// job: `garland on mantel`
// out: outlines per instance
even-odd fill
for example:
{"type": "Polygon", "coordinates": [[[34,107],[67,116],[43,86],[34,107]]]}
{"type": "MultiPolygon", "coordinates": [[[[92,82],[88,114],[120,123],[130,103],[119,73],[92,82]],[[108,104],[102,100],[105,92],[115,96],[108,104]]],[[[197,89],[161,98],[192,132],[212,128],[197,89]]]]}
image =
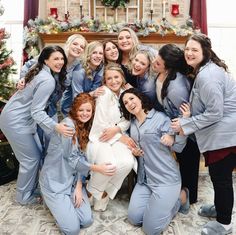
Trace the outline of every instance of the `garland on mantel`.
{"type": "Polygon", "coordinates": [[[129,1],[130,0],[102,0],[101,2],[104,6],[109,7],[115,8],[120,7],[125,7],[126,5],[129,1]]]}
{"type": "Polygon", "coordinates": [[[187,20],[184,25],[174,25],[166,20],[162,20],[157,24],[150,21],[137,21],[134,23],[129,24],[127,23],[121,23],[113,24],[102,22],[96,19],[92,19],[85,17],[81,20],[77,19],[69,21],[59,21],[52,17],[50,17],[45,20],[38,18],[34,20],[30,19],[28,22],[28,26],[24,27],[24,61],[33,57],[39,54],[39,33],[46,34],[56,34],[62,32],[73,32],[77,33],[82,32],[105,32],[114,33],[118,32],[121,28],[125,27],[129,27],[133,29],[138,35],[146,36],[151,33],[157,33],[163,36],[167,34],[174,34],[178,36],[186,36],[194,32],[192,19],[187,20]]]}

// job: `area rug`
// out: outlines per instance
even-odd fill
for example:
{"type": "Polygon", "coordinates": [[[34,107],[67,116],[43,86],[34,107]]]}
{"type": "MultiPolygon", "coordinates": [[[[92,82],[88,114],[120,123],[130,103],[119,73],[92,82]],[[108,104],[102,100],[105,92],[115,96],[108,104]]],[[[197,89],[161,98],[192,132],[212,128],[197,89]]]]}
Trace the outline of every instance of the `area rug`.
{"type": "MultiPolygon", "coordinates": [[[[13,182],[0,186],[0,235],[59,235],[61,234],[56,224],[54,219],[45,205],[25,206],[21,206],[15,202],[15,180],[13,182]]],[[[121,191],[113,201],[109,202],[108,208],[106,212],[94,212],[94,223],[88,228],[81,230],[80,235],[144,235],[141,228],[130,225],[127,219],[128,196],[125,192],[127,191],[124,186],[121,191]]],[[[198,216],[197,212],[200,206],[204,203],[211,203],[213,199],[213,189],[208,174],[201,174],[199,178],[199,198],[198,202],[191,206],[189,215],[177,214],[163,235],[199,235],[203,225],[209,221],[209,219],[198,216]]],[[[236,205],[234,205],[233,219],[234,223],[234,234],[236,234],[236,205]]],[[[236,192],[236,175],[234,175],[234,187],[236,192]]]]}

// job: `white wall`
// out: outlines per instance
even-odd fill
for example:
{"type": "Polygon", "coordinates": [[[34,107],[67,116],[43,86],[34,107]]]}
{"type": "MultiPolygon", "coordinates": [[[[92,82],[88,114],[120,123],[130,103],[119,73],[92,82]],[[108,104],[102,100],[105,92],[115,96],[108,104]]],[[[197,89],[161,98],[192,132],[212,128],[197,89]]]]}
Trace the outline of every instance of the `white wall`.
{"type": "Polygon", "coordinates": [[[217,1],[213,0],[207,0],[207,5],[208,35],[212,41],[212,45],[213,49],[219,57],[225,61],[228,66],[231,73],[233,74],[234,78],[236,78],[236,45],[235,41],[236,33],[236,1],[234,0],[217,1]]]}

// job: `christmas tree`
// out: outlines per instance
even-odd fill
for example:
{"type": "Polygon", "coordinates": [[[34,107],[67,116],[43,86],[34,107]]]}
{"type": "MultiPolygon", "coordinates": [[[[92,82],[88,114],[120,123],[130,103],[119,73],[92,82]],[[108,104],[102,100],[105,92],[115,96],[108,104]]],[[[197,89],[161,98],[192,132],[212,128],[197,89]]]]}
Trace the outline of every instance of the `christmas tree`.
{"type": "MultiPolygon", "coordinates": [[[[12,57],[11,58],[12,51],[7,49],[6,45],[6,41],[10,36],[5,30],[5,28],[0,28],[0,99],[8,99],[12,93],[13,90],[15,86],[15,84],[9,80],[9,76],[10,74],[14,74],[16,73],[16,69],[14,67],[15,62],[14,61],[12,57]]],[[[0,17],[2,16],[4,12],[4,8],[0,1],[0,17]]]]}

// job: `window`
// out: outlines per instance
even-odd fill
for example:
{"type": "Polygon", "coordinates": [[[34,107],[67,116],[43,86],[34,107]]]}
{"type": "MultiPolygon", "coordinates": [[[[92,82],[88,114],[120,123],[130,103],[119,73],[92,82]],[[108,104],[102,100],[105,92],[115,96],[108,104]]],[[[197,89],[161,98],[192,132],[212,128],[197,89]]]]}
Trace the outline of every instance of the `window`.
{"type": "Polygon", "coordinates": [[[236,53],[235,55],[236,47],[235,41],[233,35],[236,35],[236,27],[235,0],[230,0],[220,3],[222,4],[217,4],[215,0],[207,0],[207,12],[208,30],[208,34],[212,42],[213,49],[219,57],[225,61],[228,66],[231,73],[233,74],[234,78],[236,78],[236,53]]]}
{"type": "MultiPolygon", "coordinates": [[[[9,39],[7,39],[7,47],[8,49],[13,51],[12,55],[17,65],[18,74],[21,67],[22,59],[23,37],[23,22],[24,4],[24,0],[0,0],[3,5],[5,10],[3,15],[0,18],[0,28],[5,28],[7,33],[11,34],[9,39]],[[14,5],[18,7],[12,7],[13,5],[14,5]]],[[[20,77],[16,74],[17,75],[12,75],[11,79],[17,80],[20,77]]]]}
{"type": "Polygon", "coordinates": [[[90,0],[90,9],[91,17],[93,17],[109,23],[125,22],[127,23],[136,21],[143,18],[143,0],[130,0],[128,4],[127,3],[126,8],[120,7],[113,9],[110,7],[104,7],[101,2],[100,0],[98,1],[94,0],[90,0]]]}

